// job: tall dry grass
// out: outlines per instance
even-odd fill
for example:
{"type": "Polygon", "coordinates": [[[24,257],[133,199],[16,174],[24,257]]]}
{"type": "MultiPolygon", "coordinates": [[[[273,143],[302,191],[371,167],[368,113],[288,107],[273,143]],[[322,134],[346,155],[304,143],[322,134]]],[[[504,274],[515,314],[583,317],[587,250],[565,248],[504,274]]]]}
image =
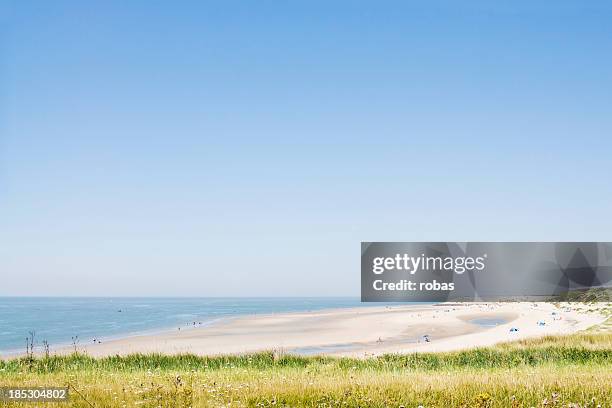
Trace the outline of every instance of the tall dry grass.
{"type": "MultiPolygon", "coordinates": [[[[570,336],[552,337],[509,343],[495,347],[458,352],[434,354],[389,355],[372,359],[277,356],[272,352],[249,355],[216,357],[141,355],[96,359],[81,355],[0,362],[0,385],[38,386],[45,385],[69,385],[79,392],[83,398],[73,392],[71,402],[62,406],[83,407],[210,407],[228,406],[385,407],[561,407],[576,406],[585,407],[612,407],[612,334],[585,333],[570,336]]],[[[30,402],[6,406],[33,407],[30,402]]]]}

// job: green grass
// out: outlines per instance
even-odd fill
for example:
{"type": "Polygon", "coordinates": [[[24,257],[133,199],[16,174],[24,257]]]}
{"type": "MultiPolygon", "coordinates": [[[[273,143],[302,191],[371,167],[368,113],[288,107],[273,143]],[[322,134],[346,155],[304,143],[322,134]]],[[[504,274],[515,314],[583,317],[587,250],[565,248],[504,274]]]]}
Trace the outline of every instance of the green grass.
{"type": "MultiPolygon", "coordinates": [[[[461,352],[390,355],[368,359],[317,357],[301,357],[268,352],[242,356],[200,357],[189,355],[170,356],[137,354],[96,359],[84,355],[58,356],[33,360],[25,358],[0,362],[0,385],[40,386],[45,385],[69,385],[80,392],[85,399],[72,392],[70,404],[48,404],[48,406],[99,407],[165,407],[272,406],[345,407],[361,406],[430,407],[566,407],[570,404],[583,407],[612,407],[612,333],[583,333],[569,336],[551,336],[461,352]]],[[[19,407],[33,407],[31,403],[5,405],[19,407]]]]}
{"type": "Polygon", "coordinates": [[[558,296],[555,300],[560,301],[564,301],[586,303],[603,303],[612,301],[612,288],[590,288],[586,289],[575,289],[571,291],[566,292],[558,296]]]}

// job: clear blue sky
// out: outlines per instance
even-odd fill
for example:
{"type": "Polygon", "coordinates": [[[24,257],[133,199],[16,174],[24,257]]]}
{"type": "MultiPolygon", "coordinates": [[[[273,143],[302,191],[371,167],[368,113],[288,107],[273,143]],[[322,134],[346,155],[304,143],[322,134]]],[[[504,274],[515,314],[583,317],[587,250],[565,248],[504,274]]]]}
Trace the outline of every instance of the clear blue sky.
{"type": "Polygon", "coordinates": [[[0,5],[0,295],[244,295],[359,295],[359,241],[482,240],[612,240],[612,7],[609,2],[399,2],[315,1],[115,2],[15,1],[0,5]]]}

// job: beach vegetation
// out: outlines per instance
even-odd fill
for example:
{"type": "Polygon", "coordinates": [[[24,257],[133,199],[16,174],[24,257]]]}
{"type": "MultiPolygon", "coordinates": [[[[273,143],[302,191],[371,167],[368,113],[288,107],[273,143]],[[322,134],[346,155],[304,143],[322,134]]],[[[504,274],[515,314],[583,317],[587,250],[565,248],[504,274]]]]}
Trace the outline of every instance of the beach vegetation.
{"type": "MultiPolygon", "coordinates": [[[[419,407],[568,407],[607,407],[612,405],[612,334],[584,332],[566,336],[551,336],[502,344],[492,347],[444,353],[391,354],[373,358],[302,356],[276,351],[242,355],[214,356],[143,354],[97,358],[78,353],[65,356],[45,355],[0,361],[0,386],[68,386],[72,389],[69,407],[217,407],[221,406],[256,407],[385,407],[390,406],[419,407]]],[[[10,403],[6,406],[27,407],[29,403],[10,403]]]]}

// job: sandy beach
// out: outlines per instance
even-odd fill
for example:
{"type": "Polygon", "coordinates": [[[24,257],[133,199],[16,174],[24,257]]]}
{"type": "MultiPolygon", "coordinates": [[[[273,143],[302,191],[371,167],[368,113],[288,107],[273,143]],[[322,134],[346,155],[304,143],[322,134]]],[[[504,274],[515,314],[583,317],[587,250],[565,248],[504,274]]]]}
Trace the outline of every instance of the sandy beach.
{"type": "MultiPolygon", "coordinates": [[[[417,306],[381,306],[308,312],[247,316],[219,321],[208,326],[169,331],[152,335],[134,336],[92,344],[78,345],[78,350],[93,356],[122,355],[139,352],[144,353],[154,352],[167,354],[192,353],[199,355],[231,354],[270,350],[309,355],[317,354],[364,357],[390,353],[446,351],[492,345],[502,342],[548,335],[573,333],[603,322],[605,317],[583,307],[579,310],[570,304],[556,306],[549,303],[473,303],[417,306]]],[[[57,354],[70,353],[71,347],[56,350],[57,354]]]]}

